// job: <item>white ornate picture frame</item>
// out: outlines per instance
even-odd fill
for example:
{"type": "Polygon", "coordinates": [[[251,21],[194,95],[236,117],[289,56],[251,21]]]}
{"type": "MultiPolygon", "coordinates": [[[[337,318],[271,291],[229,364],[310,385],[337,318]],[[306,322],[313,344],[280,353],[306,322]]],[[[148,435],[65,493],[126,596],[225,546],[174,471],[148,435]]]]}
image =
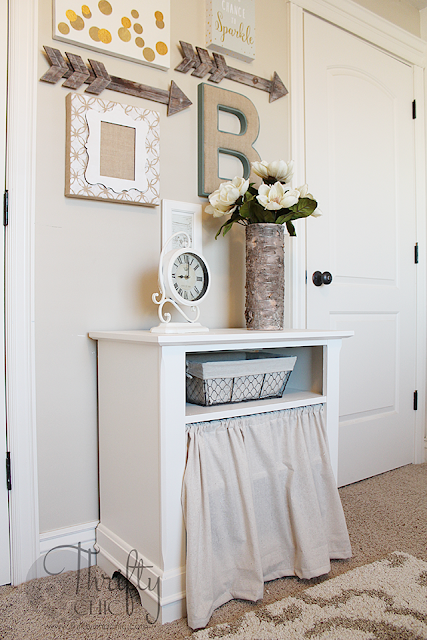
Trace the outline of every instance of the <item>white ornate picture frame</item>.
{"type": "Polygon", "coordinates": [[[86,4],[73,0],[53,0],[53,39],[69,43],[164,70],[170,69],[170,0],[85,0],[86,4]]]}
{"type": "Polygon", "coordinates": [[[159,114],[153,111],[73,93],[67,96],[67,139],[65,196],[70,197],[85,198],[149,206],[154,206],[160,203],[159,191],[160,185],[159,114]]]}
{"type": "MultiPolygon", "coordinates": [[[[164,247],[167,241],[173,234],[181,231],[186,233],[190,236],[191,242],[191,247],[202,253],[202,205],[169,200],[162,200],[162,247],[164,247]]],[[[173,240],[170,247],[171,250],[183,246],[184,236],[182,242],[179,237],[173,240]]]]}

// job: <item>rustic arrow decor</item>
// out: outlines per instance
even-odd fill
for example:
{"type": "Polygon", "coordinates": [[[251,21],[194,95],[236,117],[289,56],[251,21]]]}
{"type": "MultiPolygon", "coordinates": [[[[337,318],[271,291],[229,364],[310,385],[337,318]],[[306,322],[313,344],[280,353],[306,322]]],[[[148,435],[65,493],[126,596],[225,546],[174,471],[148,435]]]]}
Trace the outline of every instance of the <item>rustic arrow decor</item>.
{"type": "Polygon", "coordinates": [[[64,87],[76,90],[89,78],[90,74],[88,70],[81,57],[77,55],[66,53],[71,66],[73,70],[73,72],[63,84],[64,87]]]}
{"type": "Polygon", "coordinates": [[[191,102],[172,80],[170,90],[162,90],[118,77],[109,75],[103,63],[89,59],[90,68],[86,66],[81,57],[74,54],[67,53],[68,63],[64,58],[59,50],[49,47],[43,46],[51,67],[39,80],[55,84],[62,78],[67,78],[62,86],[73,89],[77,89],[84,83],[89,85],[84,91],[91,94],[98,95],[106,88],[110,90],[147,99],[167,105],[167,116],[172,115],[191,106],[191,102]]]}
{"type": "Polygon", "coordinates": [[[214,52],[211,60],[208,50],[197,47],[195,52],[192,45],[186,42],[180,41],[182,50],[183,60],[174,70],[185,73],[193,69],[192,75],[196,77],[201,78],[210,73],[209,82],[219,83],[225,78],[268,92],[270,95],[269,102],[272,102],[286,95],[288,91],[276,72],[271,81],[235,68],[227,66],[224,56],[214,52]]]}
{"type": "Polygon", "coordinates": [[[111,78],[107,72],[105,67],[103,63],[99,62],[89,59],[90,64],[93,72],[96,78],[86,89],[85,92],[90,93],[95,95],[99,95],[111,82],[111,78]]]}

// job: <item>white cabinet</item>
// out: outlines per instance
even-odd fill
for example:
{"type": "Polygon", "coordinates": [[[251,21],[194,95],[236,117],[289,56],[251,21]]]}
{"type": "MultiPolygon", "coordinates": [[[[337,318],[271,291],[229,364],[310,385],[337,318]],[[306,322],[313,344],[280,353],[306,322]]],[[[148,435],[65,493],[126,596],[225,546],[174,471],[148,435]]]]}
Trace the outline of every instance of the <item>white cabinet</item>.
{"type": "Polygon", "coordinates": [[[201,334],[177,335],[157,335],[146,331],[90,332],[90,337],[98,341],[99,446],[100,522],[97,531],[98,563],[109,575],[120,570],[139,590],[142,603],[152,616],[164,623],[185,616],[185,534],[181,505],[181,490],[186,458],[185,424],[189,423],[324,403],[326,407],[326,425],[333,471],[337,475],[338,437],[338,404],[339,354],[342,338],[351,336],[353,332],[315,331],[254,332],[238,329],[227,329],[201,334]],[[208,407],[186,404],[185,383],[185,362],[187,353],[256,349],[264,348],[288,355],[298,355],[296,365],[282,398],[208,407]]]}

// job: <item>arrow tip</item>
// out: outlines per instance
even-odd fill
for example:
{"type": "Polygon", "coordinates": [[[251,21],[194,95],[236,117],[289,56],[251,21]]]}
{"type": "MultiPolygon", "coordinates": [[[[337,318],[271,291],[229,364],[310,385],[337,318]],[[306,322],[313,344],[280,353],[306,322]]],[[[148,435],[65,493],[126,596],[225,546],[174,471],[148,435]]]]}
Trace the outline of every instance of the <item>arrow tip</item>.
{"type": "Polygon", "coordinates": [[[287,89],[276,72],[275,71],[271,85],[269,102],[272,102],[288,94],[288,90],[287,89]]]}
{"type": "Polygon", "coordinates": [[[191,106],[192,103],[187,97],[179,88],[173,80],[171,84],[169,100],[167,115],[169,116],[174,114],[191,106]]]}

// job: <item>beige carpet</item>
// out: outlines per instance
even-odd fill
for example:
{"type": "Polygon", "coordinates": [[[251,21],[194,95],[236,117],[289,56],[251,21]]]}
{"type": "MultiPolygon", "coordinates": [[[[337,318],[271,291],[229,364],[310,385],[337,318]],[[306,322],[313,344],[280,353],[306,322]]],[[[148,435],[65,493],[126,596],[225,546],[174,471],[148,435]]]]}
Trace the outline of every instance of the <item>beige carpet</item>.
{"type": "Polygon", "coordinates": [[[378,638],[394,638],[418,640],[427,640],[427,563],[407,554],[396,552],[386,559],[360,567],[291,596],[244,615],[234,623],[218,625],[193,634],[193,638],[200,640],[215,638],[226,640],[306,640],[313,637],[317,640],[346,640],[378,638]]]}
{"type": "MultiPolygon", "coordinates": [[[[0,640],[138,640],[149,638],[154,640],[179,639],[193,635],[183,619],[164,625],[150,624],[134,590],[127,590],[123,581],[107,579],[96,567],[89,585],[87,569],[82,573],[77,594],[77,575],[74,571],[58,577],[46,578],[15,587],[0,587],[0,640]]],[[[214,612],[208,628],[224,622],[233,625],[244,613],[262,611],[268,605],[289,596],[295,596],[312,585],[319,584],[357,567],[383,559],[395,551],[403,552],[427,562],[427,464],[407,466],[340,489],[341,496],[353,550],[353,559],[346,561],[333,561],[329,576],[307,581],[291,578],[284,578],[267,583],[263,601],[258,603],[235,601],[226,604],[214,612]]],[[[393,637],[409,640],[414,640],[418,637],[411,631],[404,635],[352,635],[355,640],[378,637],[382,640],[393,637]]],[[[330,640],[335,636],[326,636],[330,640]]]]}

